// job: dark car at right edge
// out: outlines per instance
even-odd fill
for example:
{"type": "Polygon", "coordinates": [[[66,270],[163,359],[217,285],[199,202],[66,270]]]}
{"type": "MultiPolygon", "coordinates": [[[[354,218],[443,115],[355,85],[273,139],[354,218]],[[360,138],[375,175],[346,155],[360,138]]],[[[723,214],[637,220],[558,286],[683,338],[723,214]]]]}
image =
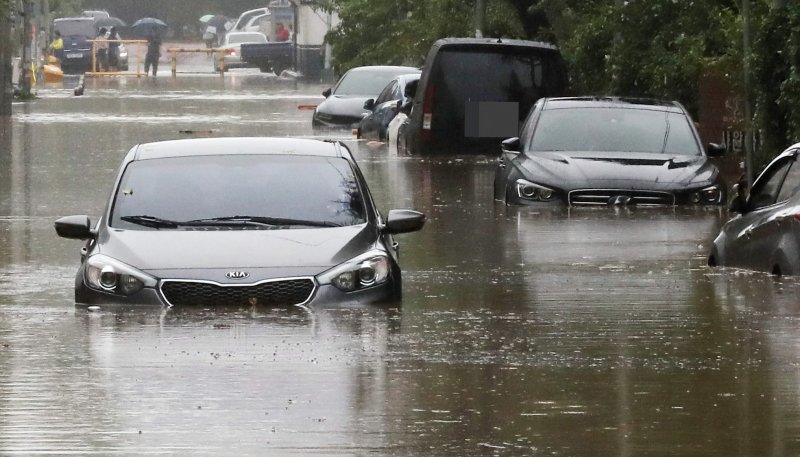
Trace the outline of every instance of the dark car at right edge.
{"type": "Polygon", "coordinates": [[[724,146],[709,144],[704,151],[694,123],[686,109],[678,102],[670,101],[613,97],[566,97],[540,99],[529,114],[519,136],[504,140],[495,175],[494,198],[509,204],[544,206],[577,206],[600,205],[630,206],[719,205],[724,201],[726,189],[718,168],[709,158],[724,154],[724,146]]]}

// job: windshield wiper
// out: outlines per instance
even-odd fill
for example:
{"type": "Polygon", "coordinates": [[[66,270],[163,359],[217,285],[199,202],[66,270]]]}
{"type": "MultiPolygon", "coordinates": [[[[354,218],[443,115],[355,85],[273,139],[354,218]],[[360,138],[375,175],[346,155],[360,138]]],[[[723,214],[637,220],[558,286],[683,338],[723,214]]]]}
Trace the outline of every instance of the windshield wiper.
{"type": "Polygon", "coordinates": [[[223,224],[229,225],[250,224],[273,226],[298,226],[321,227],[341,227],[342,225],[338,223],[327,221],[320,221],[273,217],[259,216],[227,216],[193,220],[179,224],[184,225],[223,224]]]}
{"type": "Polygon", "coordinates": [[[181,224],[175,221],[169,220],[147,215],[138,215],[134,216],[124,216],[120,217],[120,220],[144,226],[158,229],[161,228],[177,228],[181,224]]]}

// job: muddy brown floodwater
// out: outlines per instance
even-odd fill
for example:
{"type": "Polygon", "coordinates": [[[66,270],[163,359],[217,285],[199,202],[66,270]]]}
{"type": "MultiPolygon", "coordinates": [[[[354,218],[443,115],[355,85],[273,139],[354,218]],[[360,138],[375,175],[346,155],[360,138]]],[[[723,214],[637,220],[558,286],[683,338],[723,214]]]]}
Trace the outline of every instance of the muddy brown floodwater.
{"type": "Polygon", "coordinates": [[[399,237],[404,281],[403,305],[393,308],[369,306],[239,310],[217,309],[75,309],[72,294],[81,243],[56,237],[52,221],[63,215],[87,214],[97,221],[122,156],[137,142],[187,137],[187,129],[207,135],[311,136],[310,112],[296,107],[319,102],[324,85],[299,83],[244,70],[226,76],[182,75],[172,79],[166,69],[158,78],[87,79],[84,96],[73,96],[74,79],[38,88],[38,100],[13,105],[13,117],[2,122],[0,149],[0,455],[48,455],[527,456],[795,456],[800,454],[800,282],[796,279],[708,268],[704,261],[711,241],[728,216],[724,209],[579,209],[548,211],[504,206],[492,201],[493,157],[400,157],[354,140],[347,131],[324,136],[342,138],[352,148],[382,209],[415,208],[429,215],[424,230],[399,237]]]}

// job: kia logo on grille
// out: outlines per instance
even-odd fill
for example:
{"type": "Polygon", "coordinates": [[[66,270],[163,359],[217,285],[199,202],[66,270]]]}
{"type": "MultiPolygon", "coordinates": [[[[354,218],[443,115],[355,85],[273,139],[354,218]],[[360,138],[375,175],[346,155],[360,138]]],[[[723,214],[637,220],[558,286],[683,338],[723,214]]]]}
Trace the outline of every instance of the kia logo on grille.
{"type": "Polygon", "coordinates": [[[249,277],[251,275],[247,272],[243,271],[229,271],[231,272],[227,272],[225,276],[229,279],[244,279],[249,277]]]}

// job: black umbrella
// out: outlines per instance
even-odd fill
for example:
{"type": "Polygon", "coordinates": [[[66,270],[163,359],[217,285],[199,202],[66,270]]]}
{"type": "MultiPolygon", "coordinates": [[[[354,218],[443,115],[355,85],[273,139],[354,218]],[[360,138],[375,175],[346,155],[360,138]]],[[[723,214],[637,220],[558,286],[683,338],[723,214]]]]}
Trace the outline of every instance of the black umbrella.
{"type": "Polygon", "coordinates": [[[131,25],[130,30],[135,34],[141,36],[147,36],[154,32],[160,33],[168,27],[166,23],[159,19],[150,17],[145,17],[136,21],[131,25]]]}
{"type": "Polygon", "coordinates": [[[231,20],[227,16],[221,15],[214,15],[204,21],[202,19],[206,18],[205,15],[200,21],[203,22],[209,26],[214,26],[217,30],[218,33],[224,33],[225,29],[224,27],[226,23],[231,20]]]}
{"type": "Polygon", "coordinates": [[[124,21],[119,18],[115,17],[108,17],[106,18],[102,18],[96,19],[95,23],[97,27],[104,27],[109,28],[113,26],[118,28],[120,27],[124,27],[127,25],[124,21]]]}

